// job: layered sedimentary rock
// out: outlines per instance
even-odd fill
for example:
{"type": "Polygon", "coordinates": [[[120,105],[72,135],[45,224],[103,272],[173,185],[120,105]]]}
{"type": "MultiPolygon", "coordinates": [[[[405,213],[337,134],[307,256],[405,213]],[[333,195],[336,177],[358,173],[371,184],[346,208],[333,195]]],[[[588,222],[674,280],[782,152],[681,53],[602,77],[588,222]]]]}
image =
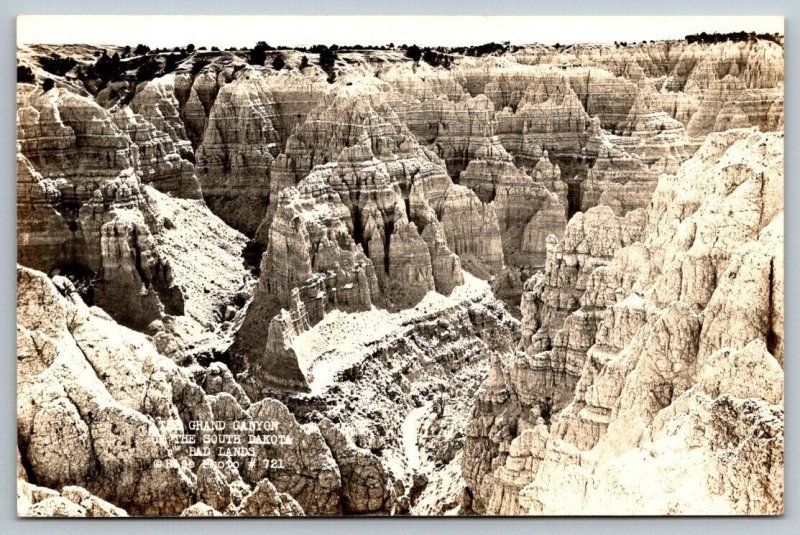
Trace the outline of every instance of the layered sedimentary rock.
{"type": "MultiPolygon", "coordinates": [[[[52,488],[78,484],[85,489],[41,495],[27,483],[21,482],[20,513],[30,515],[106,516],[123,514],[178,515],[198,499],[215,510],[230,515],[262,515],[274,508],[273,514],[337,514],[346,505],[340,472],[354,469],[344,459],[339,466],[330,451],[344,457],[348,449],[332,439],[331,447],[316,427],[300,426],[286,408],[274,399],[252,404],[226,368],[218,364],[194,375],[160,354],[146,336],[120,326],[98,308],[85,306],[66,277],[47,278],[43,273],[19,267],[18,278],[20,292],[18,340],[18,423],[20,460],[17,469],[23,479],[52,488]],[[243,425],[252,420],[271,422],[294,447],[265,445],[256,447],[255,456],[212,456],[192,467],[187,446],[173,440],[176,434],[193,434],[198,441],[208,432],[203,426],[188,427],[189,421],[206,422],[224,421],[243,425]]],[[[346,479],[348,485],[362,485],[355,480],[346,479]]]]}
{"type": "Polygon", "coordinates": [[[81,487],[77,486],[65,486],[60,493],[49,488],[32,485],[23,479],[17,479],[17,512],[18,516],[41,517],[119,517],[129,516],[125,511],[93,495],[81,487]]]}
{"type": "Polygon", "coordinates": [[[646,208],[649,204],[652,193],[661,174],[675,172],[680,164],[688,158],[687,146],[688,142],[683,128],[678,122],[665,122],[670,118],[662,111],[631,118],[631,137],[609,136],[599,130],[597,123],[593,124],[592,130],[595,134],[586,149],[592,153],[594,162],[587,172],[586,177],[577,187],[580,191],[580,206],[583,211],[598,205],[610,206],[618,215],[640,208],[646,208]],[[675,127],[672,131],[666,130],[666,123],[675,127]]]}
{"type": "MultiPolygon", "coordinates": [[[[353,474],[349,475],[343,467],[342,478],[354,480],[344,487],[359,484],[351,491],[363,504],[353,511],[367,512],[380,510],[400,512],[407,506],[413,508],[424,498],[427,478],[451,474],[458,465],[455,455],[463,440],[471,392],[475,387],[475,379],[484,373],[488,354],[510,350],[519,325],[492,295],[488,283],[465,274],[466,280],[447,297],[431,293],[416,307],[396,313],[376,310],[351,314],[332,312],[314,329],[303,333],[292,341],[292,347],[310,380],[310,393],[286,396],[283,401],[296,413],[317,421],[339,465],[351,458],[353,474]],[[349,452],[340,454],[333,442],[348,446],[349,452]],[[333,348],[327,342],[333,335],[342,341],[333,348]]],[[[456,480],[450,494],[437,487],[427,490],[438,507],[450,502],[446,510],[455,509],[460,487],[456,480]]]]}
{"type": "Polygon", "coordinates": [[[442,227],[448,239],[448,244],[459,257],[462,265],[465,269],[483,278],[489,278],[502,270],[503,260],[502,244],[497,216],[493,206],[482,203],[478,197],[465,186],[453,185],[447,191],[438,208],[442,227]]]}
{"type": "Polygon", "coordinates": [[[527,280],[522,300],[523,324],[522,338],[518,349],[526,355],[528,372],[521,373],[526,366],[521,362],[518,371],[520,376],[513,379],[518,385],[518,394],[524,404],[543,403],[546,397],[551,405],[560,409],[571,394],[585,358],[585,352],[593,344],[597,310],[603,310],[612,298],[606,292],[603,266],[607,265],[618,250],[642,239],[645,225],[645,213],[641,209],[619,218],[608,207],[598,206],[585,213],[576,214],[567,226],[562,243],[550,236],[544,273],[527,280]]]}
{"type": "Polygon", "coordinates": [[[279,154],[283,136],[277,118],[276,105],[270,91],[266,76],[256,72],[248,71],[218,89],[209,112],[201,143],[198,148],[196,157],[205,199],[216,213],[223,214],[227,223],[244,232],[252,234],[265,214],[269,201],[272,160],[279,154]]]}
{"type": "MultiPolygon", "coordinates": [[[[331,308],[347,311],[367,310],[374,305],[396,310],[416,305],[430,290],[448,294],[462,281],[461,259],[487,277],[502,270],[501,242],[493,211],[483,205],[470,190],[452,183],[438,157],[419,146],[383,98],[383,94],[368,85],[361,89],[343,89],[320,105],[290,138],[280,164],[298,176],[305,176],[296,187],[283,189],[277,203],[273,202],[256,236],[267,243],[259,285],[231,353],[234,359],[256,368],[287,373],[254,382],[284,388],[303,383],[295,372],[260,363],[274,360],[281,345],[270,338],[264,353],[263,333],[271,318],[288,305],[296,288],[309,325],[315,325],[331,308]],[[347,113],[348,120],[342,124],[332,118],[347,113]]],[[[278,336],[278,323],[268,330],[278,336]]]]}
{"type": "Polygon", "coordinates": [[[430,123],[437,123],[437,129],[429,134],[432,148],[445,161],[449,174],[457,179],[469,162],[477,158],[488,159],[502,158],[504,151],[496,134],[494,104],[484,95],[478,95],[454,103],[439,100],[435,101],[441,108],[427,110],[426,117],[430,123]]]}
{"type": "Polygon", "coordinates": [[[543,264],[545,249],[545,237],[552,233],[560,235],[565,224],[565,209],[557,195],[548,190],[543,184],[534,182],[532,178],[519,171],[510,161],[497,161],[473,160],[461,175],[460,182],[477,193],[478,197],[483,203],[492,205],[497,216],[503,250],[503,256],[506,263],[516,266],[528,264],[539,265],[543,264]]]}
{"type": "Polygon", "coordinates": [[[168,193],[193,197],[199,194],[190,163],[181,158],[171,137],[128,109],[111,114],[89,99],[65,90],[24,88],[19,91],[18,211],[19,215],[18,252],[21,263],[49,272],[62,273],[73,279],[86,299],[110,312],[119,322],[141,329],[163,320],[170,322],[172,317],[184,325],[171,330],[189,344],[215,330],[218,311],[248,279],[240,255],[245,242],[242,236],[226,227],[199,201],[172,198],[144,185],[146,181],[168,193]],[[186,250],[191,242],[194,260],[178,254],[178,249],[186,250]]]}
{"type": "Polygon", "coordinates": [[[707,80],[729,74],[745,79],[750,87],[774,87],[783,80],[783,65],[782,45],[771,40],[753,38],[746,40],[728,40],[712,43],[697,42],[689,43],[683,40],[650,41],[625,45],[600,43],[570,45],[557,49],[541,45],[533,45],[519,50],[515,55],[518,61],[525,64],[576,64],[602,68],[617,76],[624,77],[637,82],[645,78],[663,79],[674,90],[682,90],[689,81],[695,81],[702,87],[707,87],[707,80]]]}
{"type": "Polygon", "coordinates": [[[340,50],[330,74],[317,65],[317,53],[284,50],[285,68],[249,65],[245,51],[189,52],[169,74],[138,75],[142,57],[126,58],[115,80],[48,73],[38,59],[53,52],[72,55],[83,69],[96,61],[94,47],[21,47],[20,65],[31,67],[35,83],[18,83],[18,503],[21,514],[91,516],[134,514],[221,516],[378,514],[765,513],[782,510],[783,378],[782,137],[758,132],[783,128],[783,49],[769,40],[709,44],[675,41],[620,45],[530,46],[478,58],[450,51],[440,66],[410,59],[403,50],[340,50]],[[286,442],[199,460],[172,438],[177,432],[208,439],[210,431],[188,427],[193,422],[275,422],[286,442]],[[55,80],[48,92],[38,88],[46,77],[55,80]]]}
{"type": "Polygon", "coordinates": [[[125,107],[115,111],[114,120],[118,127],[129,136],[132,143],[133,165],[143,182],[151,184],[161,191],[185,198],[202,198],[199,183],[194,173],[194,166],[180,155],[186,152],[185,147],[178,148],[169,135],[158,129],[140,115],[133,112],[131,108],[125,107]]]}
{"type": "MultiPolygon", "coordinates": [[[[173,363],[158,354],[142,334],[124,331],[100,311],[87,308],[79,298],[73,303],[59,293],[54,284],[42,273],[20,267],[18,274],[19,295],[27,296],[18,303],[18,430],[21,456],[31,479],[46,486],[77,485],[132,512],[155,514],[177,514],[190,503],[191,478],[183,469],[154,469],[153,460],[170,455],[164,433],[180,422],[178,404],[172,399],[173,385],[178,389],[182,377],[173,363]],[[135,344],[145,344],[145,352],[134,353],[135,344]],[[162,422],[160,428],[152,418],[157,416],[162,422]]],[[[65,278],[56,280],[68,292],[74,290],[65,278]]]]}
{"type": "MultiPolygon", "coordinates": [[[[575,215],[567,225],[562,241],[553,235],[548,236],[545,269],[525,282],[520,305],[522,314],[521,339],[514,356],[505,363],[498,359],[494,360],[489,376],[478,395],[474,416],[468,428],[463,467],[466,479],[479,488],[506,456],[511,439],[528,426],[547,421],[570,401],[586,357],[586,351],[593,343],[599,317],[607,304],[615,298],[604,291],[597,291],[598,279],[616,251],[641,239],[645,225],[645,214],[641,209],[618,218],[609,207],[600,206],[575,215]],[[499,421],[502,432],[494,428],[499,421]]],[[[480,501],[474,505],[480,510],[480,501]]]]}
{"type": "Polygon", "coordinates": [[[23,223],[18,242],[23,263],[28,257],[32,266],[49,271],[61,265],[74,266],[94,274],[103,271],[95,297],[102,303],[121,308],[118,313],[122,320],[141,327],[158,318],[161,304],[155,284],[169,287],[171,283],[168,272],[153,251],[150,234],[138,205],[141,199],[138,180],[133,171],[130,139],[118,129],[110,115],[91,100],[66,91],[54,90],[44,93],[37,89],[18,92],[19,166],[40,186],[30,189],[22,182],[17,195],[22,197],[19,207],[23,223]],[[40,238],[23,227],[34,220],[27,214],[27,208],[37,204],[45,210],[48,220],[61,219],[71,232],[53,236],[64,240],[49,246],[53,256],[40,255],[42,250],[34,246],[40,238]],[[127,300],[133,287],[143,288],[137,301],[127,300]],[[35,248],[29,252],[25,248],[31,241],[35,248]],[[43,195],[47,208],[42,207],[43,195]]]}
{"type": "Polygon", "coordinates": [[[569,165],[579,158],[587,142],[589,118],[584,105],[571,86],[568,76],[560,69],[536,66],[528,68],[513,79],[516,83],[515,88],[502,91],[503,85],[497,81],[491,81],[486,90],[492,90],[503,105],[497,109],[498,134],[504,146],[520,166],[533,167],[542,157],[544,151],[549,151],[549,156],[558,160],[565,165],[569,165]],[[506,96],[509,92],[517,97],[506,96]]]}
{"type": "MultiPolygon", "coordinates": [[[[384,166],[373,160],[375,173],[367,184],[347,184],[355,177],[347,166],[330,164],[318,168],[295,188],[284,190],[270,228],[270,241],[262,260],[262,276],[232,352],[243,355],[251,366],[288,373],[288,368],[256,364],[266,357],[268,362],[278,354],[280,345],[273,340],[283,329],[302,330],[320,321],[329,310],[363,311],[377,305],[395,310],[415,305],[430,291],[450,292],[462,280],[459,260],[447,247],[443,231],[434,218],[426,227],[421,237],[415,224],[409,221],[398,186],[390,180],[384,166]],[[263,356],[263,327],[282,308],[293,308],[289,316],[284,315],[269,329],[268,352],[263,356]],[[358,204],[353,204],[353,193],[358,204]]],[[[275,376],[272,381],[289,388],[299,380],[295,372],[291,378],[275,376]]],[[[258,383],[266,385],[263,378],[258,383]]]]}
{"type": "Polygon", "coordinates": [[[637,79],[635,75],[632,80],[628,77],[617,76],[604,69],[585,67],[568,71],[571,87],[581,102],[587,114],[592,117],[598,117],[603,127],[614,132],[623,126],[636,100],[637,90],[635,83],[637,79]]]}
{"type": "Polygon", "coordinates": [[[729,75],[719,79],[715,79],[706,90],[702,92],[702,99],[696,112],[687,124],[688,134],[697,137],[713,132],[756,125],[766,130],[773,130],[781,127],[783,123],[783,88],[782,84],[774,88],[750,89],[742,79],[729,75]]]}
{"type": "Polygon", "coordinates": [[[677,122],[661,110],[659,99],[649,85],[643,83],[641,88],[627,80],[600,69],[565,69],[547,65],[517,66],[485,67],[485,89],[497,108],[497,134],[503,145],[513,157],[515,164],[535,170],[541,163],[550,164],[551,158],[559,164],[558,176],[544,168],[538,171],[550,176],[546,183],[548,188],[557,193],[569,214],[603,203],[620,205],[618,213],[646,205],[658,174],[676,159],[678,164],[686,157],[681,151],[681,135],[683,131],[677,122]],[[613,146],[603,128],[618,131],[625,136],[613,146]],[[625,162],[632,162],[626,170],[625,162]]]}
{"type": "MultiPolygon", "coordinates": [[[[519,359],[495,365],[470,425],[472,440],[465,445],[464,472],[478,496],[477,505],[490,513],[610,512],[620,514],[635,513],[781,511],[783,490],[782,337],[783,306],[772,297],[782,284],[782,195],[782,136],[743,129],[710,136],[692,159],[686,162],[675,175],[665,175],[658,183],[644,241],[618,250],[610,264],[594,270],[582,298],[582,308],[566,318],[564,324],[583,323],[587,300],[603,306],[592,346],[587,350],[571,402],[548,422],[530,417],[524,410],[523,393],[513,379],[521,371],[519,359]],[[624,480],[619,475],[630,470],[652,475],[646,479],[624,480]],[[668,491],[684,485],[697,489],[688,495],[668,491]],[[697,424],[707,430],[700,436],[689,430],[697,424]],[[652,492],[654,481],[672,481],[652,492]],[[752,495],[752,488],[766,489],[752,495]]],[[[570,338],[581,330],[567,329],[570,338]]]]}
{"type": "Polygon", "coordinates": [[[593,162],[580,186],[580,206],[583,211],[597,205],[609,205],[619,215],[638,208],[646,208],[660,175],[664,173],[674,173],[680,164],[687,159],[692,149],[683,124],[664,111],[661,95],[647,82],[639,84],[635,98],[624,121],[616,125],[620,135],[611,135],[602,130],[600,118],[594,119],[590,128],[591,135],[585,151],[591,156],[593,162]]]}
{"type": "Polygon", "coordinates": [[[501,273],[496,266],[492,272],[498,276],[495,287],[498,294],[512,305],[518,302],[525,276],[530,270],[543,266],[546,252],[546,237],[551,234],[561,237],[565,225],[567,208],[551,188],[561,190],[558,169],[547,160],[546,153],[534,171],[536,176],[546,182],[537,182],[514,166],[509,159],[497,160],[473,160],[461,174],[460,182],[474,191],[483,204],[496,214],[503,252],[503,269],[501,273]]]}
{"type": "Polygon", "coordinates": [[[180,94],[179,86],[180,78],[174,74],[168,74],[149,81],[138,87],[136,94],[130,103],[130,108],[152,124],[155,128],[169,136],[182,154],[191,154],[192,148],[187,136],[180,112],[180,103],[177,98],[180,94]]]}

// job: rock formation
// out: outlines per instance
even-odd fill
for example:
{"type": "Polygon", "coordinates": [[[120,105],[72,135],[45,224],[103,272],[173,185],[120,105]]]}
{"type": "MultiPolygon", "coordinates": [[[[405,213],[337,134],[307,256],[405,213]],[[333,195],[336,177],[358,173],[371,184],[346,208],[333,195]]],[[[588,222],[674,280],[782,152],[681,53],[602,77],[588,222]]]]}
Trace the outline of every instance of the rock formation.
{"type": "Polygon", "coordinates": [[[183,50],[173,54],[126,52],[110,76],[99,67],[117,52],[86,45],[21,45],[17,91],[17,251],[18,513],[27,516],[265,516],[513,514],[777,514],[783,510],[783,48],[778,37],[572,45],[430,50],[416,61],[407,47],[267,50],[264,65],[253,65],[246,50],[183,50]],[[230,430],[270,427],[270,437],[198,452],[197,447],[219,439],[217,426],[230,430]],[[76,60],[65,74],[52,73],[53,53],[76,60]]]}
{"type": "Polygon", "coordinates": [[[165,151],[175,146],[169,137],[129,110],[112,115],[87,98],[57,88],[48,92],[25,88],[20,90],[18,106],[18,213],[21,224],[18,234],[18,255],[21,263],[51,273],[62,273],[76,281],[86,300],[110,312],[119,322],[141,329],[159,321],[182,323],[172,331],[191,345],[215,331],[217,311],[248,279],[240,257],[245,239],[225,226],[199,201],[173,198],[147,186],[147,181],[168,193],[196,195],[197,188],[180,186],[193,166],[174,152],[164,158],[165,151]],[[195,243],[192,260],[177,253],[195,243]],[[197,277],[196,266],[204,265],[207,278],[197,277]],[[147,157],[161,155],[155,162],[147,157]]]}
{"type": "MultiPolygon", "coordinates": [[[[546,514],[558,511],[665,514],[694,511],[743,514],[757,511],[781,512],[783,491],[782,340],[783,304],[772,297],[782,286],[782,247],[782,136],[749,130],[732,130],[711,136],[677,173],[660,178],[641,243],[621,243],[609,264],[594,268],[582,290],[565,299],[573,303],[579,293],[581,308],[562,319],[547,306],[549,274],[534,281],[526,306],[521,350],[538,350],[543,328],[562,325],[561,337],[568,336],[565,368],[576,376],[570,395],[552,391],[552,373],[530,372],[531,364],[523,353],[508,362],[497,361],[479,396],[467,436],[463,466],[466,479],[477,495],[476,505],[491,514],[546,514]],[[658,481],[671,481],[652,492],[653,480],[623,480],[620,475],[629,470],[650,474],[658,481]],[[530,388],[540,396],[548,393],[553,406],[530,399],[530,388]],[[686,485],[695,489],[691,496],[669,491],[686,485]],[[766,491],[748,499],[743,494],[756,487],[766,491]],[[543,323],[529,344],[526,333],[543,323]],[[700,436],[688,429],[697,424],[705,430],[700,436]]],[[[558,354],[555,337],[552,351],[534,356],[535,370],[558,354]]],[[[577,283],[562,275],[565,285],[578,290],[577,283]]]]}

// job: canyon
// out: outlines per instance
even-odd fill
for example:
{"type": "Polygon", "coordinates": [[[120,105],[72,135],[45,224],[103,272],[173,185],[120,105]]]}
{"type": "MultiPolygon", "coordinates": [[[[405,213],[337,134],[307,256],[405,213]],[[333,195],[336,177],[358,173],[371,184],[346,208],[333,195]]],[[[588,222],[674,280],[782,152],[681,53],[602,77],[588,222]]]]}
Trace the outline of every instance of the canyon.
{"type": "Polygon", "coordinates": [[[784,390],[783,45],[775,40],[755,38],[718,42],[656,41],[628,44],[527,45],[487,54],[448,52],[446,64],[413,59],[404,48],[336,48],[332,67],[305,49],[271,50],[261,66],[244,50],[133,53],[87,45],[22,45],[17,61],[33,78],[17,82],[17,513],[26,516],[177,516],[779,514],[783,511],[784,390]],[[196,456],[192,446],[218,439],[215,427],[274,430],[281,439],[196,456]],[[118,72],[109,79],[96,73],[109,52],[117,52],[118,72]],[[72,58],[75,65],[60,75],[44,69],[55,56],[72,58]]]}

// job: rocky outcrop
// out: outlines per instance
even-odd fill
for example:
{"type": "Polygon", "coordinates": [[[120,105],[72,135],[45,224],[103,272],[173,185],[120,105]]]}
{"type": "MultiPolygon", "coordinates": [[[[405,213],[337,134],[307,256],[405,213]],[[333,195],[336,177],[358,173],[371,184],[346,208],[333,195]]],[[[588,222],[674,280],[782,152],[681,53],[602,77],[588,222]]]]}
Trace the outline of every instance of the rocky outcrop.
{"type": "Polygon", "coordinates": [[[646,223],[644,210],[637,210],[623,217],[616,217],[608,207],[598,206],[586,212],[576,214],[567,225],[562,243],[554,236],[549,237],[544,273],[529,280],[526,284],[528,292],[522,301],[526,311],[523,324],[525,330],[519,349],[532,354],[552,348],[558,332],[563,328],[565,319],[579,308],[592,307],[604,307],[603,295],[597,296],[598,303],[593,302],[597,290],[597,269],[608,264],[618,250],[642,239],[646,223]],[[587,302],[584,297],[593,299],[587,302]]]}
{"type": "Polygon", "coordinates": [[[476,407],[465,447],[464,474],[488,513],[502,514],[603,511],[620,514],[641,513],[660,514],[714,511],[721,513],[778,512],[782,510],[782,356],[783,307],[770,297],[782,284],[781,254],[782,204],[782,136],[745,130],[734,130],[711,136],[677,174],[662,177],[655,193],[644,242],[619,249],[609,265],[595,269],[581,299],[582,308],[565,318],[570,340],[579,332],[590,301],[602,307],[593,341],[585,355],[572,400],[561,412],[536,422],[521,409],[523,394],[513,380],[520,369],[519,360],[497,365],[482,389],[485,393],[476,407]],[[652,480],[623,481],[619,475],[628,470],[651,474],[655,481],[672,481],[654,492],[652,480]],[[696,489],[689,498],[670,492],[677,480],[696,489]],[[697,424],[707,430],[700,436],[688,430],[697,424]]]}
{"type": "MultiPolygon", "coordinates": [[[[143,335],[130,331],[123,331],[102,313],[88,308],[79,300],[74,304],[60,294],[53,283],[42,274],[21,267],[18,271],[18,285],[21,299],[18,303],[18,430],[21,455],[31,481],[58,489],[65,485],[80,485],[92,493],[133,513],[176,514],[189,505],[191,486],[190,475],[180,468],[154,468],[154,460],[170,456],[165,432],[180,421],[176,401],[171,399],[173,388],[179,386],[181,376],[172,362],[159,356],[143,335]],[[137,343],[145,347],[137,355],[133,349],[137,343]],[[160,428],[154,421],[155,416],[163,420],[160,428]]],[[[61,278],[56,281],[69,291],[69,282],[61,278]]]]}
{"type": "Polygon", "coordinates": [[[126,57],[114,81],[83,76],[99,50],[81,45],[21,47],[19,64],[31,67],[35,82],[17,84],[18,328],[18,508],[22,515],[77,516],[150,515],[225,516],[480,514],[779,513],[783,494],[783,321],[782,137],[783,119],[783,51],[780,44],[753,38],[745,42],[657,42],[628,45],[526,46],[479,57],[448,51],[437,67],[394,50],[338,50],[333,79],[308,51],[282,50],[284,69],[247,64],[243,51],[192,51],[169,73],[142,80],[136,69],[146,57],[126,57]],[[175,436],[210,439],[210,422],[274,425],[278,439],[199,458],[175,436]],[[54,52],[74,55],[80,67],[60,77],[42,69],[39,59],[54,52]]]}
{"type": "Polygon", "coordinates": [[[680,164],[688,158],[691,151],[684,126],[664,111],[659,94],[649,84],[641,84],[625,121],[618,126],[623,136],[610,135],[602,130],[599,118],[595,118],[590,128],[591,136],[586,148],[587,153],[591,155],[594,161],[580,185],[580,207],[585,211],[593,206],[602,205],[610,206],[619,215],[638,208],[646,208],[649,204],[652,193],[661,174],[676,172],[680,164]]]}
{"type": "Polygon", "coordinates": [[[117,514],[179,515],[196,500],[221,513],[236,515],[268,514],[267,507],[275,508],[274,514],[338,514],[343,494],[341,471],[319,429],[300,425],[282,403],[271,399],[252,404],[224,365],[216,364],[202,373],[190,373],[159,353],[144,335],[120,326],[96,307],[87,307],[64,276],[51,280],[39,272],[19,267],[18,383],[19,387],[18,422],[20,457],[17,472],[33,484],[65,489],[44,504],[21,483],[20,508],[30,514],[99,516],[117,514]],[[188,427],[189,422],[224,421],[231,430],[234,421],[245,427],[251,421],[267,422],[284,437],[280,443],[267,442],[254,448],[253,454],[225,456],[212,449],[212,456],[196,463],[183,442],[174,442],[174,435],[193,434],[198,445],[209,431],[202,426],[188,427]],[[86,488],[68,495],[69,484],[86,488]]]}
{"type": "Polygon", "coordinates": [[[89,99],[64,90],[19,90],[18,212],[21,224],[18,240],[19,261],[43,271],[64,274],[75,282],[84,299],[103,308],[122,323],[141,329],[162,330],[161,321],[183,346],[196,345],[213,334],[220,308],[248,281],[241,255],[244,238],[223,226],[201,202],[175,198],[143,185],[145,181],[168,193],[192,197],[197,193],[191,164],[178,155],[174,140],[128,108],[111,115],[89,99]],[[194,259],[185,256],[192,243],[194,259]]]}
{"type": "Polygon", "coordinates": [[[238,516],[265,517],[274,516],[304,516],[302,509],[292,497],[285,493],[279,493],[271,482],[265,479],[258,484],[251,494],[244,498],[238,516]]]}
{"type": "Polygon", "coordinates": [[[22,479],[17,479],[17,515],[31,517],[124,517],[128,516],[125,511],[101,499],[79,486],[65,486],[60,492],[44,487],[33,485],[22,479]]]}
{"type": "Polygon", "coordinates": [[[394,493],[390,475],[382,465],[380,458],[365,449],[357,447],[348,437],[331,422],[323,419],[320,423],[320,430],[334,457],[341,471],[344,483],[342,505],[345,513],[362,514],[373,513],[390,513],[394,493]]]}
{"type": "MultiPolygon", "coordinates": [[[[463,465],[465,479],[480,490],[492,473],[510,453],[510,442],[526,428],[548,420],[571,400],[589,348],[593,344],[598,322],[606,305],[615,298],[602,289],[604,268],[611,260],[615,252],[641,239],[645,228],[645,213],[640,209],[622,218],[615,216],[609,207],[600,206],[591,209],[586,214],[578,213],[569,221],[562,242],[552,234],[548,237],[545,270],[530,278],[525,284],[520,306],[522,314],[521,337],[516,354],[504,362],[495,358],[488,378],[479,394],[467,435],[463,465]]],[[[472,506],[482,507],[479,501],[472,506]]]]}
{"type": "Polygon", "coordinates": [[[265,76],[258,72],[248,71],[230,83],[222,85],[218,90],[209,112],[201,143],[197,149],[196,159],[202,185],[204,198],[214,212],[225,218],[226,223],[243,232],[253,234],[266,213],[270,197],[271,171],[274,159],[279,154],[284,135],[278,123],[276,105],[265,76]]]}
{"type": "MultiPolygon", "coordinates": [[[[498,134],[504,146],[520,165],[531,168],[542,158],[544,151],[548,151],[550,157],[567,166],[579,158],[586,143],[589,120],[585,107],[571,86],[563,70],[539,66],[527,68],[526,76],[514,77],[516,89],[509,91],[516,99],[509,96],[503,98],[503,106],[497,113],[498,134]]],[[[508,90],[500,91],[501,83],[497,90],[499,94],[508,94],[508,90]]],[[[492,89],[497,82],[493,82],[487,89],[492,89]]]]}
{"type": "Polygon", "coordinates": [[[565,209],[557,195],[521,172],[509,162],[473,160],[461,175],[460,182],[476,192],[481,201],[492,206],[497,215],[505,263],[510,266],[543,265],[545,251],[545,237],[549,234],[560,235],[565,224],[565,209]]]}
{"type": "Polygon", "coordinates": [[[479,198],[465,186],[455,185],[448,189],[439,206],[440,220],[452,250],[459,256],[462,267],[480,277],[489,278],[502,271],[503,259],[502,243],[497,216],[493,206],[481,202],[479,198]]]}
{"type": "Polygon", "coordinates": [[[714,80],[706,90],[702,92],[702,100],[697,111],[687,124],[687,130],[690,135],[698,137],[715,132],[755,125],[765,130],[775,130],[783,126],[783,86],[761,89],[749,89],[742,79],[728,75],[719,79],[714,80]]]}
{"type": "Polygon", "coordinates": [[[441,108],[429,110],[426,114],[429,122],[438,123],[436,131],[429,134],[431,146],[444,161],[450,176],[456,179],[471,161],[478,158],[485,159],[503,158],[504,151],[496,134],[494,107],[491,101],[483,94],[456,102],[435,101],[441,108]]]}
{"type": "MultiPolygon", "coordinates": [[[[295,289],[311,326],[320,321],[328,310],[363,311],[379,305],[395,311],[417,305],[430,290],[447,294],[463,281],[460,258],[477,259],[476,266],[491,266],[478,272],[488,277],[502,269],[502,251],[483,257],[486,236],[497,232],[491,212],[466,188],[453,185],[436,156],[419,147],[380,94],[369,86],[358,91],[347,89],[326,100],[288,141],[285,163],[301,176],[312,163],[317,164],[296,187],[284,189],[259,228],[258,236],[267,243],[259,285],[230,354],[243,366],[271,370],[272,378],[255,380],[263,387],[294,388],[303,384],[295,365],[274,366],[275,359],[290,362],[294,359],[277,339],[286,339],[279,327],[293,325],[296,320],[273,323],[264,352],[263,332],[273,317],[289,304],[295,289]],[[315,150],[308,160],[290,154],[312,144],[315,150]],[[460,202],[474,205],[478,216],[459,214],[460,202]],[[348,113],[351,121],[344,125],[330,118],[336,113],[348,113]]],[[[498,249],[499,236],[487,246],[498,249]]]]}
{"type": "Polygon", "coordinates": [[[185,146],[177,146],[169,135],[159,130],[139,114],[134,113],[130,107],[117,109],[113,117],[116,124],[122,132],[126,133],[131,141],[133,164],[139,175],[142,182],[151,184],[162,192],[171,193],[183,198],[202,198],[199,183],[194,173],[194,166],[181,155],[187,153],[185,146]]]}
{"type": "Polygon", "coordinates": [[[431,496],[419,496],[425,487],[421,477],[447,477],[458,464],[454,451],[462,441],[475,379],[484,373],[488,354],[510,350],[519,325],[491,294],[489,284],[465,274],[465,282],[448,297],[431,293],[416,307],[397,313],[376,310],[349,314],[333,312],[314,328],[302,334],[293,341],[292,347],[310,379],[310,393],[285,396],[284,402],[297,414],[317,422],[341,470],[345,512],[376,513],[402,509],[402,502],[414,508],[419,500],[444,500],[437,488],[430,489],[431,496]],[[327,342],[331,336],[340,336],[341,343],[332,348],[327,342]],[[425,425],[413,425],[424,420],[425,425]]]}

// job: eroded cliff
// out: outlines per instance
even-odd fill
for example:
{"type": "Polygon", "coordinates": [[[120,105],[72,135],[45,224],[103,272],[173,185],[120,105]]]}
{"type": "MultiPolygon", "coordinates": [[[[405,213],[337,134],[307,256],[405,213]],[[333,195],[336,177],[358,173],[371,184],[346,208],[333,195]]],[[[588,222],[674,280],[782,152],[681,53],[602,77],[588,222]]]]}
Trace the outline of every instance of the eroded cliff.
{"type": "MultiPolygon", "coordinates": [[[[604,513],[634,514],[782,512],[783,503],[783,315],[782,290],[783,196],[783,135],[749,130],[732,130],[710,136],[676,174],[661,177],[639,243],[619,243],[613,257],[581,275],[553,277],[556,267],[529,282],[524,302],[523,339],[515,356],[495,364],[479,395],[465,444],[463,470],[476,494],[475,507],[490,514],[604,513]],[[551,302],[574,303],[566,317],[551,302]],[[567,383],[557,375],[561,369],[574,379],[567,383]]],[[[553,240],[554,256],[566,264],[574,263],[553,240]]],[[[593,239],[588,247],[602,246],[603,239],[593,239]]]]}
{"type": "Polygon", "coordinates": [[[411,60],[403,50],[338,50],[331,67],[309,51],[282,50],[283,68],[248,64],[245,51],[200,51],[126,57],[112,78],[90,74],[107,54],[86,45],[20,47],[19,62],[33,77],[17,84],[18,341],[18,501],[20,513],[33,516],[435,514],[773,513],[783,510],[783,47],[771,40],[713,43],[670,41],[630,45],[531,46],[477,57],[450,51],[446,65],[411,60]],[[209,435],[188,422],[277,422],[289,443],[197,460],[175,434],[209,435]],[[54,53],[70,55],[77,65],[63,75],[46,71],[40,58],[54,53]]]}

